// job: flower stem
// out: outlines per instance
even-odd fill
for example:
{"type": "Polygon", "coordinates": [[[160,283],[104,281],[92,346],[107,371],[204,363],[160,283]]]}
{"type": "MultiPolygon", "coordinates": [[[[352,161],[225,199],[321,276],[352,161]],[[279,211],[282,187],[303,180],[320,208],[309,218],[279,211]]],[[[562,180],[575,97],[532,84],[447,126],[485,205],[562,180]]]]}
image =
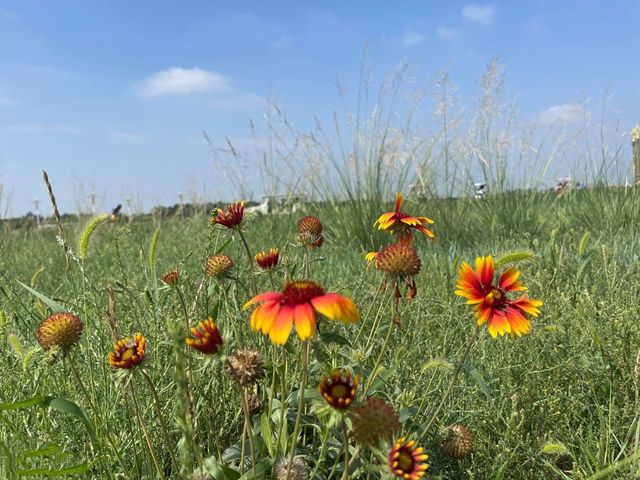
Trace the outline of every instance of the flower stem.
{"type": "MultiPolygon", "coordinates": [[[[248,258],[250,271],[251,271],[254,259],[252,255],[249,247],[245,237],[241,229],[237,230],[244,245],[248,258]]],[[[253,295],[257,295],[257,288],[256,281],[254,275],[250,275],[252,286],[253,295]]]]}
{"type": "Polygon", "coordinates": [[[466,359],[479,333],[480,327],[476,325],[474,332],[467,345],[466,348],[461,357],[450,381],[440,402],[436,408],[430,419],[424,428],[421,436],[425,435],[433,424],[445,403],[449,396],[452,390],[458,375],[459,374],[466,359]]]}
{"type": "Polygon", "coordinates": [[[242,392],[242,402],[245,419],[245,424],[247,428],[247,435],[248,435],[252,464],[251,462],[252,476],[254,478],[256,478],[256,461],[254,445],[253,436],[253,432],[251,426],[251,422],[250,413],[247,395],[247,389],[243,387],[242,392]]]}
{"type": "Polygon", "coordinates": [[[166,478],[159,463],[155,454],[153,446],[143,420],[137,398],[133,381],[132,380],[129,384],[137,418],[141,428],[150,453],[158,474],[162,479],[166,478]]]}
{"type": "Polygon", "coordinates": [[[301,418],[304,407],[304,397],[307,384],[308,368],[308,350],[309,348],[308,341],[303,341],[301,354],[302,356],[302,368],[298,402],[297,414],[294,426],[293,437],[289,458],[287,472],[285,480],[289,480],[292,468],[297,442],[297,438],[300,430],[301,418]]]}
{"type": "Polygon", "coordinates": [[[348,431],[346,423],[343,418],[342,425],[344,449],[344,465],[343,480],[348,480],[349,476],[349,442],[348,431]]]}
{"type": "MultiPolygon", "coordinates": [[[[190,349],[186,347],[187,368],[186,369],[186,385],[189,421],[191,424],[191,428],[194,435],[194,444],[196,443],[195,438],[195,433],[197,429],[196,419],[194,405],[194,399],[192,387],[193,380],[192,379],[192,373],[193,367],[190,349]]],[[[185,338],[189,336],[190,330],[190,318],[182,290],[179,286],[176,286],[176,291],[180,300],[185,320],[185,338]]]]}

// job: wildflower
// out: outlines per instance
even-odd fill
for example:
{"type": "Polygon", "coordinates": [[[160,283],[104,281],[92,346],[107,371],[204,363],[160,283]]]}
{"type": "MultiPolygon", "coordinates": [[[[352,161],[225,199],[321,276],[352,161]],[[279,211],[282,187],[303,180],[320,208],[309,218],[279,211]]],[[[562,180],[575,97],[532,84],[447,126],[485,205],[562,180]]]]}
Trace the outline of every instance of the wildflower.
{"type": "Polygon", "coordinates": [[[136,333],[132,338],[126,337],[114,344],[114,351],[108,353],[108,362],[112,367],[124,369],[131,369],[141,363],[144,359],[147,340],[141,333],[136,333]]]}
{"type": "Polygon", "coordinates": [[[377,269],[384,272],[390,276],[395,277],[408,277],[417,275],[421,267],[421,262],[414,248],[400,243],[389,245],[375,255],[372,259],[377,269]]]}
{"type": "Polygon", "coordinates": [[[348,323],[356,323],[360,317],[355,305],[350,299],[334,293],[326,293],[323,287],[318,283],[307,280],[298,280],[286,283],[282,292],[268,292],[257,295],[248,301],[243,308],[248,308],[256,303],[262,303],[253,312],[250,320],[251,328],[255,331],[261,330],[264,335],[269,334],[271,341],[275,344],[285,344],[295,322],[297,334],[303,342],[307,340],[315,333],[317,323],[316,312],[332,320],[338,320],[348,323]]]}
{"type": "Polygon", "coordinates": [[[246,349],[238,350],[227,359],[227,368],[228,372],[238,383],[241,387],[248,387],[258,382],[264,376],[264,363],[258,351],[246,349]]]}
{"type": "Polygon", "coordinates": [[[390,233],[398,234],[400,243],[412,245],[412,229],[419,230],[430,238],[434,238],[434,233],[424,225],[433,224],[433,220],[426,217],[414,217],[400,210],[404,199],[401,193],[396,193],[395,208],[393,212],[383,213],[373,225],[377,225],[379,230],[384,230],[390,233]]]}
{"type": "Polygon", "coordinates": [[[264,270],[270,270],[276,267],[278,263],[279,259],[279,252],[277,248],[272,248],[267,252],[261,252],[256,255],[255,259],[259,267],[264,270]]]}
{"type": "Polygon", "coordinates": [[[322,396],[329,405],[335,409],[340,410],[346,410],[352,403],[356,396],[358,384],[358,379],[357,375],[352,378],[351,372],[346,371],[344,378],[339,370],[334,370],[330,372],[330,378],[323,376],[322,380],[318,388],[322,396]]]}
{"type": "Polygon", "coordinates": [[[38,342],[43,349],[47,350],[54,346],[58,347],[65,353],[79,340],[83,329],[83,324],[80,318],[76,315],[70,312],[59,312],[53,314],[44,320],[40,325],[37,332],[37,338],[38,342]]]}
{"type": "Polygon", "coordinates": [[[356,441],[371,446],[378,446],[381,440],[391,440],[400,428],[399,418],[392,406],[380,399],[374,397],[370,397],[363,403],[353,408],[351,418],[356,441]]]}
{"type": "Polygon", "coordinates": [[[245,201],[229,204],[226,211],[224,211],[218,208],[214,213],[214,216],[209,220],[213,223],[221,225],[228,228],[235,228],[240,224],[243,218],[245,202],[245,201]]]}
{"type": "Polygon", "coordinates": [[[277,480],[283,480],[287,479],[292,480],[307,480],[309,474],[308,467],[301,456],[295,456],[292,461],[290,466],[289,457],[284,457],[277,463],[275,471],[277,480]]]}
{"type": "Polygon", "coordinates": [[[400,437],[393,446],[388,459],[389,466],[393,474],[397,477],[409,480],[416,480],[423,477],[429,466],[426,462],[428,455],[423,453],[424,449],[416,446],[413,440],[406,441],[406,437],[400,437]]]}
{"type": "Polygon", "coordinates": [[[228,255],[224,254],[215,254],[207,257],[206,268],[206,272],[207,276],[214,277],[219,277],[224,275],[230,271],[233,267],[233,261],[228,255]]]}
{"type": "Polygon", "coordinates": [[[178,284],[180,277],[180,273],[178,269],[173,269],[164,273],[161,278],[162,282],[169,286],[175,286],[178,284]]]}
{"type": "Polygon", "coordinates": [[[311,233],[315,235],[319,235],[323,232],[323,227],[321,221],[317,217],[311,216],[306,216],[299,221],[298,225],[298,229],[299,233],[307,232],[311,233]]]}
{"type": "Polygon", "coordinates": [[[540,312],[539,306],[544,305],[541,301],[527,298],[524,294],[513,301],[506,296],[511,292],[525,291],[526,289],[518,279],[520,272],[512,268],[507,269],[498,279],[494,285],[494,260],[492,256],[478,257],[475,262],[475,270],[464,261],[460,268],[456,294],[468,299],[466,303],[474,305],[476,319],[479,326],[487,323],[489,332],[493,338],[508,333],[512,336],[520,336],[530,331],[531,325],[525,314],[529,314],[537,317],[540,312]]]}
{"type": "Polygon", "coordinates": [[[322,234],[318,234],[307,231],[302,231],[304,232],[299,232],[296,236],[296,241],[299,245],[304,246],[310,249],[318,248],[322,246],[324,242],[324,238],[322,234]]]}
{"type": "Polygon", "coordinates": [[[454,424],[447,428],[447,432],[442,444],[442,449],[445,454],[451,458],[460,459],[467,457],[471,453],[473,446],[473,434],[467,427],[461,424],[454,424]]]}
{"type": "Polygon", "coordinates": [[[191,328],[192,333],[195,338],[186,338],[186,344],[206,354],[217,354],[222,347],[223,340],[219,331],[213,319],[210,316],[208,319],[191,328]]]}

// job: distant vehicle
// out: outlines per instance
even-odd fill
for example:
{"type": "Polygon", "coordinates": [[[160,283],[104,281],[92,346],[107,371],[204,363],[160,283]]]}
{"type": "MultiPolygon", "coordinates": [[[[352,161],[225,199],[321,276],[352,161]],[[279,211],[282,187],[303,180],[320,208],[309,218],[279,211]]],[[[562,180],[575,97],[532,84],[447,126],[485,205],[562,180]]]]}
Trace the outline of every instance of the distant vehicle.
{"type": "Polygon", "coordinates": [[[299,210],[304,202],[307,201],[307,194],[301,194],[299,195],[262,195],[262,203],[258,205],[247,207],[246,210],[248,213],[252,213],[260,215],[275,214],[294,213],[299,210]]]}
{"type": "Polygon", "coordinates": [[[487,194],[487,184],[485,183],[477,182],[475,183],[474,184],[474,198],[479,199],[481,199],[486,198],[487,194]]]}

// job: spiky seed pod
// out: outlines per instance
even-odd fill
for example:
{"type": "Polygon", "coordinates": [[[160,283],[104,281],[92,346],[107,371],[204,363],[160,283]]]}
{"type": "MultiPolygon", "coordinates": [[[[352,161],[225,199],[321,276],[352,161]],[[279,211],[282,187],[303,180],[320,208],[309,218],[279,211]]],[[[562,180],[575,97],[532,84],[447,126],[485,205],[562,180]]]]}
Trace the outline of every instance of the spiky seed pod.
{"type": "Polygon", "coordinates": [[[383,400],[378,398],[370,397],[363,403],[354,407],[352,411],[351,419],[353,427],[355,440],[360,443],[372,446],[378,446],[382,440],[390,440],[394,438],[400,427],[399,418],[393,407],[383,400]]]}
{"type": "Polygon", "coordinates": [[[163,274],[161,278],[162,282],[169,286],[173,286],[177,285],[180,279],[180,274],[179,270],[176,269],[172,269],[163,274]]]}
{"type": "Polygon", "coordinates": [[[80,339],[83,328],[83,324],[80,318],[76,315],[70,312],[57,312],[45,319],[40,325],[37,332],[37,338],[38,342],[43,349],[47,350],[54,346],[58,347],[65,353],[80,339]]]}
{"type": "Polygon", "coordinates": [[[259,393],[253,393],[249,394],[248,398],[249,410],[252,415],[258,415],[262,410],[263,406],[263,402],[261,397],[259,393]]]}
{"type": "Polygon", "coordinates": [[[443,453],[451,458],[460,459],[467,457],[472,452],[473,446],[473,434],[467,427],[461,424],[454,424],[447,428],[447,432],[445,438],[443,439],[442,446],[443,453]]]}
{"type": "Polygon", "coordinates": [[[290,480],[304,480],[308,479],[309,473],[309,469],[301,456],[295,456],[292,461],[289,476],[287,476],[289,471],[289,457],[284,457],[277,463],[275,472],[276,472],[276,480],[284,480],[288,478],[290,480]]]}
{"type": "Polygon", "coordinates": [[[296,241],[299,245],[312,249],[318,248],[323,245],[324,241],[322,234],[315,234],[310,232],[301,232],[296,235],[296,241]]]}
{"type": "Polygon", "coordinates": [[[219,277],[226,274],[232,269],[234,265],[232,259],[228,255],[224,254],[216,254],[208,257],[206,265],[206,274],[211,277],[219,277]]]}
{"type": "Polygon", "coordinates": [[[408,277],[413,276],[419,273],[421,266],[421,262],[415,250],[410,246],[402,244],[391,244],[378,253],[374,258],[375,265],[377,269],[384,272],[393,277],[408,277]]]}
{"type": "Polygon", "coordinates": [[[298,232],[301,233],[306,232],[311,233],[317,236],[321,234],[323,230],[323,227],[321,222],[317,217],[313,216],[306,216],[299,221],[298,226],[298,232]]]}
{"type": "Polygon", "coordinates": [[[264,376],[264,363],[259,352],[254,350],[244,349],[237,351],[227,359],[227,368],[229,375],[243,387],[248,387],[257,383],[264,376]]]}

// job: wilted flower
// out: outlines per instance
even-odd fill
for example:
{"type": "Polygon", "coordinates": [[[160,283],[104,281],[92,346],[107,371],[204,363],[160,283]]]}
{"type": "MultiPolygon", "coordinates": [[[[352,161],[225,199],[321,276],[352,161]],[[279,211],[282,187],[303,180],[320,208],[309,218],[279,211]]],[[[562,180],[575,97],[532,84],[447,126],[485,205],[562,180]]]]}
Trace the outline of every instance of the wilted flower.
{"type": "Polygon", "coordinates": [[[247,302],[243,308],[248,308],[256,303],[262,303],[253,312],[250,320],[251,328],[255,331],[261,330],[264,335],[269,334],[271,341],[275,344],[285,344],[294,325],[299,336],[302,341],[308,340],[315,332],[317,323],[316,312],[332,320],[338,320],[348,323],[356,323],[360,317],[355,305],[350,299],[334,293],[325,293],[324,288],[318,283],[307,280],[298,280],[286,283],[282,292],[268,292],[257,295],[247,302]]]}
{"type": "Polygon", "coordinates": [[[206,268],[206,274],[211,277],[219,277],[224,275],[232,269],[234,265],[232,259],[228,255],[224,254],[215,254],[207,257],[206,268]]]}
{"type": "Polygon", "coordinates": [[[512,268],[507,269],[498,279],[494,286],[494,260],[492,256],[477,257],[475,264],[475,270],[464,261],[460,268],[456,294],[468,299],[467,303],[474,305],[475,314],[478,326],[487,323],[489,332],[493,338],[508,333],[512,336],[520,336],[530,331],[531,325],[525,314],[529,314],[537,317],[540,312],[539,306],[544,305],[541,301],[527,298],[525,294],[514,300],[508,298],[507,293],[527,290],[518,279],[520,272],[512,268]]]}
{"type": "Polygon", "coordinates": [[[248,387],[258,382],[264,376],[264,363],[259,352],[254,350],[242,349],[237,351],[227,359],[227,369],[229,374],[233,378],[243,387],[248,387]]]}
{"type": "Polygon", "coordinates": [[[131,369],[141,363],[144,359],[147,340],[141,333],[136,333],[132,338],[126,337],[114,344],[114,351],[108,353],[108,362],[111,366],[123,369],[131,369]]]}
{"type": "Polygon", "coordinates": [[[423,477],[429,466],[426,462],[428,455],[424,453],[424,449],[420,447],[415,447],[415,441],[411,440],[407,441],[405,437],[400,437],[393,446],[388,459],[389,466],[393,474],[398,477],[408,480],[416,480],[423,477]]]}
{"type": "Polygon", "coordinates": [[[222,347],[223,340],[213,318],[209,317],[207,320],[198,323],[197,327],[192,327],[191,330],[194,337],[189,337],[185,339],[186,344],[206,354],[217,354],[222,347]]]}
{"type": "Polygon", "coordinates": [[[325,401],[332,407],[338,410],[346,410],[352,403],[356,396],[358,385],[358,379],[357,375],[352,377],[350,371],[346,370],[344,378],[339,370],[334,370],[330,372],[330,377],[323,376],[322,380],[318,388],[325,401]]]}
{"type": "Polygon", "coordinates": [[[174,286],[178,284],[180,277],[180,273],[178,269],[173,269],[164,273],[161,278],[162,282],[170,286],[174,286]]]}
{"type": "Polygon", "coordinates": [[[451,458],[460,459],[467,457],[471,452],[473,448],[473,434],[467,427],[461,424],[454,424],[447,428],[446,434],[442,442],[442,449],[445,454],[451,458]]]}
{"type": "Polygon", "coordinates": [[[434,224],[433,220],[426,217],[414,217],[400,210],[403,203],[403,197],[401,193],[396,193],[395,208],[393,212],[389,212],[382,214],[374,224],[380,230],[384,230],[390,233],[397,234],[399,237],[398,241],[408,245],[412,245],[412,230],[415,229],[420,231],[430,238],[434,238],[434,233],[424,225],[434,224]]]}
{"type": "Polygon", "coordinates": [[[261,252],[256,255],[255,259],[260,268],[264,270],[271,270],[277,266],[279,259],[279,252],[277,248],[272,248],[267,252],[261,252]]]}
{"type": "Polygon", "coordinates": [[[291,462],[291,466],[289,469],[289,457],[284,457],[277,463],[275,471],[277,480],[308,480],[309,469],[301,456],[295,456],[291,462]]]}
{"type": "Polygon", "coordinates": [[[40,325],[37,332],[37,338],[38,342],[43,349],[47,350],[54,346],[58,347],[65,353],[80,339],[83,328],[83,324],[80,318],[76,315],[70,312],[59,312],[53,314],[44,320],[40,325]]]}
{"type": "Polygon", "coordinates": [[[355,439],[361,443],[372,446],[378,446],[382,440],[391,440],[399,430],[400,426],[399,418],[393,407],[381,399],[370,397],[363,403],[354,407],[351,416],[355,439]]]}
{"type": "Polygon", "coordinates": [[[324,238],[322,234],[318,234],[307,231],[302,231],[304,232],[299,232],[296,236],[296,242],[300,245],[312,249],[318,248],[322,246],[324,242],[324,238]]]}
{"type": "Polygon", "coordinates": [[[230,228],[235,228],[241,223],[244,213],[244,201],[229,204],[226,211],[224,211],[218,208],[210,220],[213,223],[221,225],[230,228]]]}

